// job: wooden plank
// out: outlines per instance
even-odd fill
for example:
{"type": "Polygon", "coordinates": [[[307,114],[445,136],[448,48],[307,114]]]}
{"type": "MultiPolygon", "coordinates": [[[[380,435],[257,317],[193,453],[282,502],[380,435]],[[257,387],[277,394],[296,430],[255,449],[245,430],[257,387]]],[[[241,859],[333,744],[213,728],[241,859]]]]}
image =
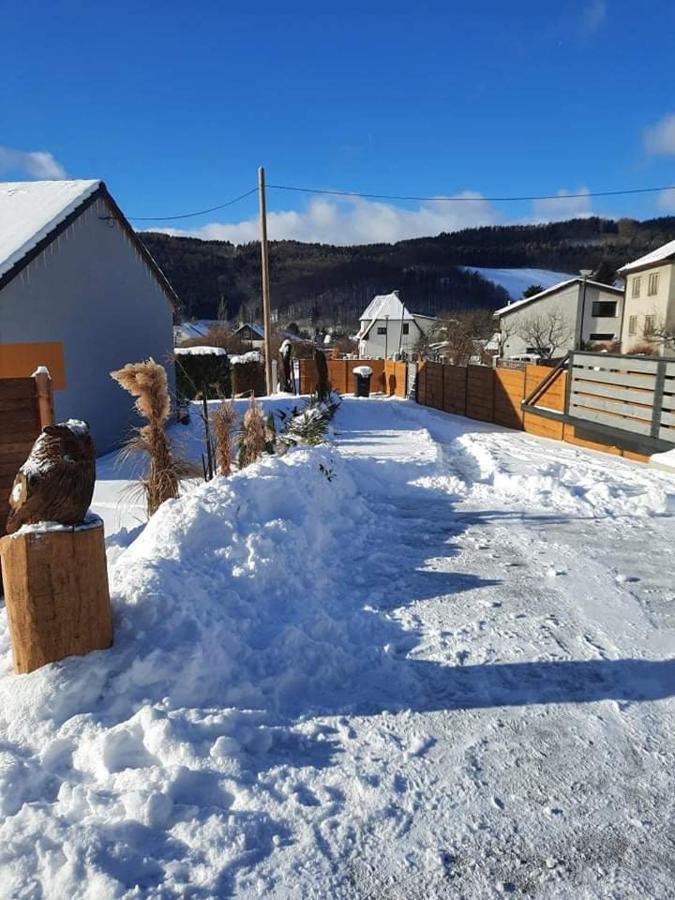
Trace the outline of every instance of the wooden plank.
{"type": "Polygon", "coordinates": [[[33,378],[11,378],[7,379],[0,379],[0,398],[7,399],[24,399],[29,400],[36,397],[36,393],[35,382],[33,378]]]}
{"type": "Polygon", "coordinates": [[[675,426],[675,414],[667,411],[661,411],[660,421],[662,425],[675,426]]]}
{"type": "Polygon", "coordinates": [[[608,371],[627,372],[656,373],[657,360],[632,357],[627,356],[623,357],[608,356],[601,359],[575,351],[573,368],[582,367],[586,369],[608,371]]]}
{"type": "Polygon", "coordinates": [[[648,390],[653,390],[656,383],[656,374],[625,373],[602,371],[593,371],[572,369],[573,384],[581,381],[606,385],[620,385],[648,390]]]}
{"type": "Polygon", "coordinates": [[[574,379],[571,390],[573,394],[578,392],[579,393],[619,400],[626,402],[632,402],[649,406],[653,406],[653,397],[654,395],[652,390],[640,390],[628,388],[617,385],[611,385],[582,381],[574,379]]]}
{"type": "Polygon", "coordinates": [[[591,449],[616,455],[621,455],[622,452],[618,446],[612,444],[599,442],[597,434],[593,434],[590,438],[587,431],[565,422],[563,434],[563,440],[568,443],[583,447],[587,449],[591,449]]]}
{"type": "Polygon", "coordinates": [[[586,394],[573,393],[570,398],[570,407],[585,408],[602,410],[620,415],[651,421],[652,417],[652,407],[645,405],[638,405],[626,403],[618,400],[613,400],[606,398],[600,398],[586,394]]]}
{"type": "Polygon", "coordinates": [[[649,435],[651,430],[650,423],[636,419],[615,415],[605,412],[596,411],[585,408],[578,409],[570,407],[570,415],[589,421],[632,432],[638,434],[649,435]]]}
{"type": "Polygon", "coordinates": [[[667,377],[675,377],[675,362],[667,362],[665,368],[667,377]]]}
{"type": "Polygon", "coordinates": [[[524,430],[528,433],[557,440],[562,440],[563,432],[563,423],[530,413],[525,413],[523,423],[524,430]]]}

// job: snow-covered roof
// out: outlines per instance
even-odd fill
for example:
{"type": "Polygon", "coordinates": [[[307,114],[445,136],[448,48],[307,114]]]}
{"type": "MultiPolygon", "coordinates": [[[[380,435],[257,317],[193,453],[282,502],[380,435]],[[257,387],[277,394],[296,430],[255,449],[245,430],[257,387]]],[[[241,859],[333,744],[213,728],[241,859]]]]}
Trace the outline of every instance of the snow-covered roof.
{"type": "Polygon", "coordinates": [[[675,239],[633,261],[628,263],[617,271],[621,274],[626,273],[664,262],[675,256],[675,239]]]}
{"type": "Polygon", "coordinates": [[[248,323],[244,323],[235,330],[234,334],[236,335],[240,333],[244,329],[248,328],[260,337],[260,339],[264,339],[264,327],[256,323],[246,322],[248,323]]]}
{"type": "Polygon", "coordinates": [[[18,262],[94,193],[101,185],[100,180],[63,180],[58,181],[10,182],[0,183],[0,277],[11,270],[18,262]]]}
{"type": "Polygon", "coordinates": [[[397,320],[412,320],[413,316],[400,299],[398,291],[394,291],[389,294],[375,296],[364,312],[360,316],[360,320],[379,320],[387,318],[397,320]]]}
{"type": "MultiPolygon", "coordinates": [[[[494,312],[495,317],[503,314],[512,312],[540,299],[567,288],[576,283],[580,283],[584,280],[580,277],[575,277],[557,284],[547,289],[529,297],[517,301],[499,309],[494,312]]],[[[591,286],[612,293],[619,295],[623,295],[623,289],[604,284],[587,279],[586,283],[591,286]]]]}

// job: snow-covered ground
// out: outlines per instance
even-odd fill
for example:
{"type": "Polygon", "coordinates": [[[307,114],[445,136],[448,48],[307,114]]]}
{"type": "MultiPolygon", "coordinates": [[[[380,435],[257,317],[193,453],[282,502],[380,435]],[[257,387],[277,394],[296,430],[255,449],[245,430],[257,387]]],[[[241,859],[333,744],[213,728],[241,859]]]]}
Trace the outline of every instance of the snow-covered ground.
{"type": "Polygon", "coordinates": [[[675,626],[672,566],[675,479],[637,464],[418,407],[407,401],[347,399],[336,416],[334,444],[269,459],[227,480],[218,479],[164,505],[126,550],[112,542],[110,558],[116,634],[113,650],[63,662],[27,676],[12,676],[4,609],[0,623],[0,897],[224,897],[400,898],[524,896],[585,898],[670,897],[675,879],[673,804],[675,781],[675,626]]]}
{"type": "Polygon", "coordinates": [[[545,289],[575,276],[568,273],[564,273],[541,269],[531,268],[501,268],[465,267],[467,271],[476,272],[486,279],[504,288],[513,300],[520,299],[527,288],[534,284],[539,284],[545,289]]]}

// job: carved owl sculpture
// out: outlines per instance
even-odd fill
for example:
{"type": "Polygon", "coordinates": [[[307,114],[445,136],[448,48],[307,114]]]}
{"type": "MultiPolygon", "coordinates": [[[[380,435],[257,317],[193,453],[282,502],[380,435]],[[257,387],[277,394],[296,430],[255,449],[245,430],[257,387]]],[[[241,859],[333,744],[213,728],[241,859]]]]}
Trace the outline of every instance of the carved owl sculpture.
{"type": "Polygon", "coordinates": [[[95,454],[88,423],[71,419],[63,423],[45,427],[36,440],[26,461],[21,467],[14,481],[9,500],[10,510],[6,527],[7,533],[14,533],[23,525],[47,521],[73,526],[83,522],[92,499],[95,481],[95,454]]]}

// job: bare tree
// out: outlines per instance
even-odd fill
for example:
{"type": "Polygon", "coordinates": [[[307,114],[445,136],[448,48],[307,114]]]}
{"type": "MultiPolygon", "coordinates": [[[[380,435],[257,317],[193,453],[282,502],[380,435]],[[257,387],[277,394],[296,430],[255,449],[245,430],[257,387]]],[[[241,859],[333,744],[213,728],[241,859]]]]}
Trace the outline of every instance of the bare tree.
{"type": "Polygon", "coordinates": [[[658,353],[662,354],[675,349],[675,319],[667,320],[664,317],[655,315],[645,317],[645,324],[643,330],[643,337],[645,342],[656,349],[658,353]]]}
{"type": "Polygon", "coordinates": [[[515,332],[528,347],[533,347],[536,354],[543,358],[551,358],[566,349],[573,339],[573,331],[568,320],[560,309],[553,308],[546,312],[531,314],[516,326],[515,332]]]}
{"type": "Polygon", "coordinates": [[[473,356],[482,356],[484,342],[493,336],[495,329],[494,317],[491,312],[484,310],[470,310],[453,314],[440,314],[436,333],[441,345],[440,349],[453,365],[466,365],[473,356]]]}

